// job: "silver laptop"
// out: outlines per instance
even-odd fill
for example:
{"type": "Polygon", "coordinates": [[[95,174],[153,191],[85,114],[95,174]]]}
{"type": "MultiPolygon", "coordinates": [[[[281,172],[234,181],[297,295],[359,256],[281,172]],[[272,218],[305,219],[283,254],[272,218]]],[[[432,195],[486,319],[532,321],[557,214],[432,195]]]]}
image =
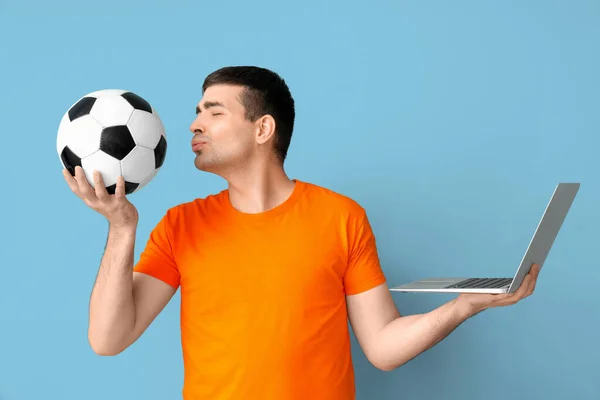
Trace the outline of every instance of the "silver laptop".
{"type": "Polygon", "coordinates": [[[542,267],[579,189],[580,183],[560,183],[556,187],[518,268],[513,277],[433,278],[423,279],[391,288],[391,291],[407,292],[478,293],[488,293],[492,294],[503,293],[511,293],[517,290],[533,264],[537,264],[542,267]]]}

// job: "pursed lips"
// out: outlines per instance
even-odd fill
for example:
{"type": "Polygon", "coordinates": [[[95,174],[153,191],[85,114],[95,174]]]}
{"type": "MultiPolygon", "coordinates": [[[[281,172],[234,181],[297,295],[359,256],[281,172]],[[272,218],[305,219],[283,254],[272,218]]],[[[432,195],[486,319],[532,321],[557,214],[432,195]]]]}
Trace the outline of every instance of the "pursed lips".
{"type": "Polygon", "coordinates": [[[192,140],[191,147],[192,145],[192,150],[195,151],[199,150],[207,143],[205,140],[201,140],[195,139],[196,140],[192,140]]]}

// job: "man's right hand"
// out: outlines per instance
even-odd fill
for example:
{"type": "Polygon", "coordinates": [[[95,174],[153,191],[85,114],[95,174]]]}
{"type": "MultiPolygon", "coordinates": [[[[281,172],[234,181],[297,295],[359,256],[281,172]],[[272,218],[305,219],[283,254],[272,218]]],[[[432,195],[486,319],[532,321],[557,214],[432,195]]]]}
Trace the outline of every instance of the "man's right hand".
{"type": "Polygon", "coordinates": [[[138,213],[136,207],[126,198],[124,177],[120,176],[118,177],[114,196],[108,193],[101,175],[98,171],[94,171],[93,175],[94,183],[94,187],[91,186],[84,173],[82,167],[78,166],[75,169],[75,177],[67,169],[63,169],[63,175],[71,190],[91,208],[105,217],[108,221],[111,227],[120,228],[136,228],[138,221],[138,213]]]}

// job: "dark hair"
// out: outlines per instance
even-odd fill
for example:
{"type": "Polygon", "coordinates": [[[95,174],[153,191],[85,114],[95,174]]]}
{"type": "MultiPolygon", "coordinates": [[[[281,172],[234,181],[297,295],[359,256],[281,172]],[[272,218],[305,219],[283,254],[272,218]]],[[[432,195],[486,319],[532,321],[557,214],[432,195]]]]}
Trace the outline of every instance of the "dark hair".
{"type": "Polygon", "coordinates": [[[214,71],[206,77],[202,87],[203,93],[210,86],[219,84],[234,85],[245,87],[240,99],[246,111],[245,116],[249,121],[254,121],[266,114],[270,115],[275,119],[276,129],[274,143],[274,152],[282,164],[286,158],[292,135],[295,117],[295,109],[294,100],[286,83],[279,75],[269,69],[253,66],[228,66],[214,71]]]}

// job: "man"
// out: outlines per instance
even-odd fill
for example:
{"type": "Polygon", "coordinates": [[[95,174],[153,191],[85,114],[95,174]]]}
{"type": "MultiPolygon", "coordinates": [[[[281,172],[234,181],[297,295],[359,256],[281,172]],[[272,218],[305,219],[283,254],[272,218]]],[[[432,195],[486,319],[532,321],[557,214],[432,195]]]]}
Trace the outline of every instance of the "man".
{"type": "Polygon", "coordinates": [[[350,400],[355,398],[348,319],[367,359],[377,368],[387,371],[397,368],[442,340],[465,320],[486,309],[515,303],[533,292],[539,270],[535,267],[516,293],[505,295],[462,295],[429,313],[401,317],[391,296],[379,262],[375,239],[364,209],[353,200],[321,187],[287,177],[283,166],[292,135],[295,115],[294,101],[285,82],[274,72],[258,67],[226,67],[207,76],[191,129],[195,168],[224,177],[229,189],[170,208],[151,234],[139,261],[134,264],[134,244],[139,213],[124,195],[124,181],[120,177],[115,195],[107,195],[101,175],[95,173],[93,189],[79,167],[74,177],[63,171],[69,186],[86,204],[107,218],[109,225],[108,240],[90,302],[89,341],[96,354],[117,355],[137,340],[180,287],[181,291],[181,329],[184,369],[183,397],[187,400],[259,400],[350,400]]]}

